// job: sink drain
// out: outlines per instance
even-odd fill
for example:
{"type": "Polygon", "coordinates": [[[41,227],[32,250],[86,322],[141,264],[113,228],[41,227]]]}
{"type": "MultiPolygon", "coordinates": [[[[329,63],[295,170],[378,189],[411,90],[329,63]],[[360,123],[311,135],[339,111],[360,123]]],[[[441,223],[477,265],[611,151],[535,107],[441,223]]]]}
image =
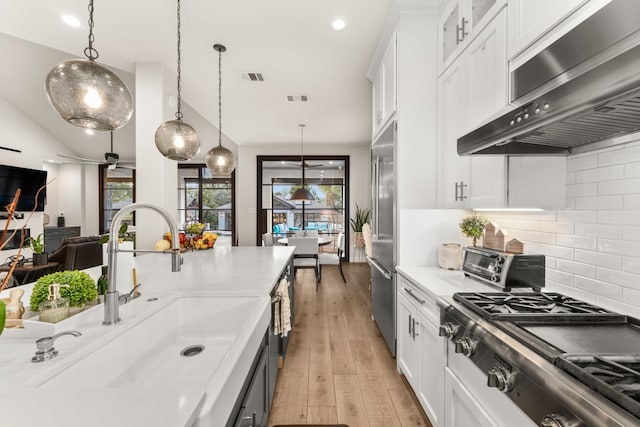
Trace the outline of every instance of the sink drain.
{"type": "Polygon", "coordinates": [[[185,348],[180,352],[180,355],[185,357],[189,357],[197,355],[204,351],[205,347],[202,345],[193,345],[185,348]]]}

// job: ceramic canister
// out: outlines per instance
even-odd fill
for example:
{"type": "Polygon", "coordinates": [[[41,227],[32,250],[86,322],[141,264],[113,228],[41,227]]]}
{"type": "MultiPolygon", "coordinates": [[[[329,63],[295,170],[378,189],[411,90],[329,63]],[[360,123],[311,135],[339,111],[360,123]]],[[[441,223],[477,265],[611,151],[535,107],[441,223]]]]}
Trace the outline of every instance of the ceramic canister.
{"type": "Polygon", "coordinates": [[[461,245],[456,243],[444,243],[440,245],[438,252],[438,264],[440,268],[452,270],[460,270],[462,267],[463,256],[462,249],[461,245]]]}

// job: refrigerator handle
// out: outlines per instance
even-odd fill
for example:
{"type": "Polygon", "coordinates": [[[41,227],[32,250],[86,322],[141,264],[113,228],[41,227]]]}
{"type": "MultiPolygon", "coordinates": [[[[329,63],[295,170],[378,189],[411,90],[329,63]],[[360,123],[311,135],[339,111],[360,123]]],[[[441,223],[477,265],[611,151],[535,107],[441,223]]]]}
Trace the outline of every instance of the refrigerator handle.
{"type": "Polygon", "coordinates": [[[383,275],[385,279],[392,279],[392,275],[385,269],[381,266],[379,264],[376,260],[370,257],[367,257],[367,261],[383,275]]]}
{"type": "Polygon", "coordinates": [[[373,233],[376,239],[379,234],[379,208],[380,186],[380,166],[381,158],[378,156],[376,156],[374,166],[374,189],[373,193],[374,221],[374,228],[373,233]]]}

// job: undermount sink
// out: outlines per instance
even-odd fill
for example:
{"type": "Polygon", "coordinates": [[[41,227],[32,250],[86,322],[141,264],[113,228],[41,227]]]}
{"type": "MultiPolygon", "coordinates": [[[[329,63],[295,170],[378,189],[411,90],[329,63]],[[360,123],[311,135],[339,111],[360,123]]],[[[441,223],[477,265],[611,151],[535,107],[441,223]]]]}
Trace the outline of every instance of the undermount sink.
{"type": "Polygon", "coordinates": [[[204,388],[215,373],[239,337],[250,334],[255,325],[254,313],[263,311],[264,299],[258,297],[244,298],[222,297],[181,297],[171,302],[103,344],[95,346],[88,354],[84,354],[71,364],[35,386],[39,388],[67,388],[71,387],[88,388],[135,387],[153,388],[157,387],[204,388]]]}

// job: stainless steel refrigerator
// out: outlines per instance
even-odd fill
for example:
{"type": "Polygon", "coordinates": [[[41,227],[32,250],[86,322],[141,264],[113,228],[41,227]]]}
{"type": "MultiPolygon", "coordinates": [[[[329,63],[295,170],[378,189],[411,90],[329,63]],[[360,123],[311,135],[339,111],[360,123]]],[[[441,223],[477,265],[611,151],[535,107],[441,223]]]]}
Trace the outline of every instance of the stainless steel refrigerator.
{"type": "Polygon", "coordinates": [[[396,350],[395,299],[396,277],[395,273],[396,257],[395,233],[396,227],[396,196],[394,156],[395,158],[396,124],[394,121],[387,129],[374,143],[371,154],[372,164],[372,230],[373,234],[372,249],[372,256],[367,259],[371,267],[372,287],[372,316],[384,338],[390,350],[395,357],[396,350]]]}

